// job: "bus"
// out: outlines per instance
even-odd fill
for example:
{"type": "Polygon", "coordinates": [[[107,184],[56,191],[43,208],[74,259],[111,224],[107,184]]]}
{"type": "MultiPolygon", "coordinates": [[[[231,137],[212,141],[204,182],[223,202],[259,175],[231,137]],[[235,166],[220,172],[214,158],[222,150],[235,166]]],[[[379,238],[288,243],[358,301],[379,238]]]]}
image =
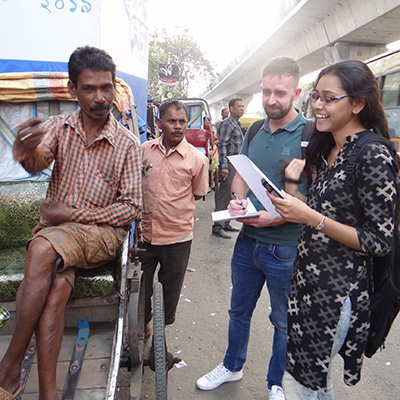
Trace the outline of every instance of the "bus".
{"type": "Polygon", "coordinates": [[[398,152],[400,151],[400,50],[383,53],[382,55],[366,61],[366,63],[373,72],[378,82],[381,96],[381,100],[385,111],[389,126],[390,134],[393,142],[395,142],[395,147],[398,152]]]}
{"type": "MultiPolygon", "coordinates": [[[[388,122],[392,143],[393,141],[397,152],[400,152],[400,49],[396,49],[382,54],[365,61],[374,74],[378,82],[382,102],[388,122]]],[[[314,82],[317,76],[318,71],[304,77],[299,81],[302,88],[302,93],[297,104],[298,108],[302,109],[304,115],[308,118],[312,118],[312,112],[308,95],[314,86],[314,82]]]]}

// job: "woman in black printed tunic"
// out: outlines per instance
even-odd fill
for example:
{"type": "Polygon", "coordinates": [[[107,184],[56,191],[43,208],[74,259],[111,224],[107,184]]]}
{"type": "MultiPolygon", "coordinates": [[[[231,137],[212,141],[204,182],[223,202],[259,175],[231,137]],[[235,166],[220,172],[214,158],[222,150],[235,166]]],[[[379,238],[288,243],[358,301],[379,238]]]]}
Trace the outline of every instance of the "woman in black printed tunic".
{"type": "Polygon", "coordinates": [[[347,385],[355,385],[359,380],[369,326],[369,288],[367,266],[372,256],[384,256],[390,249],[394,234],[397,197],[395,161],[390,151],[384,144],[375,142],[367,144],[358,159],[356,168],[357,200],[353,194],[346,169],[351,151],[359,138],[369,130],[374,130],[389,139],[389,132],[375,77],[364,63],[357,61],[344,61],[321,70],[314,89],[310,96],[317,126],[307,150],[306,172],[310,173],[312,165],[318,171],[310,189],[307,204],[299,199],[295,183],[304,168],[304,160],[293,160],[286,170],[288,180],[286,200],[270,196],[278,212],[289,221],[304,223],[298,245],[298,255],[294,265],[288,311],[289,325],[287,363],[283,383],[286,400],[301,399],[334,399],[329,370],[332,358],[339,351],[344,360],[344,379],[347,385]],[[362,211],[362,221],[357,221],[355,200],[362,211]]]}

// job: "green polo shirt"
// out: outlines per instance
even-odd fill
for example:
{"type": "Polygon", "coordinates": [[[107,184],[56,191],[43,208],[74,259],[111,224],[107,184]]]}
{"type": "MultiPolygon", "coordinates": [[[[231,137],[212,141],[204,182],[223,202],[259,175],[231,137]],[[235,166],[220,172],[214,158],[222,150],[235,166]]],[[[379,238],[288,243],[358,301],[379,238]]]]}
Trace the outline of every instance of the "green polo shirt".
{"type": "MultiPolygon", "coordinates": [[[[271,179],[278,188],[285,189],[284,182],[284,170],[288,163],[294,158],[302,159],[301,144],[301,136],[306,120],[301,111],[298,110],[298,114],[296,118],[285,127],[277,130],[273,133],[269,130],[268,118],[248,145],[248,130],[243,142],[241,153],[250,158],[260,169],[263,173],[271,179]]],[[[265,243],[278,245],[295,246],[297,245],[301,225],[293,223],[285,223],[280,225],[271,227],[259,228],[244,224],[242,230],[247,236],[265,243]]],[[[258,211],[265,209],[250,189],[248,195],[258,211]]],[[[307,195],[308,191],[307,182],[305,178],[300,185],[299,189],[302,194],[307,195]]]]}

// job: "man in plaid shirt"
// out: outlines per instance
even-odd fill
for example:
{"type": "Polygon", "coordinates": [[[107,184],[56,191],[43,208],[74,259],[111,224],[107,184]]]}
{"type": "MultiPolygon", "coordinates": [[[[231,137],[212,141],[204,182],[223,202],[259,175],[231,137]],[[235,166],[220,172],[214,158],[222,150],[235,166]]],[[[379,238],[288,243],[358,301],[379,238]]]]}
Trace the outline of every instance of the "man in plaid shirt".
{"type": "Polygon", "coordinates": [[[48,167],[54,160],[54,166],[45,201],[42,206],[40,220],[28,245],[25,266],[25,275],[18,291],[16,302],[17,315],[16,328],[8,349],[0,364],[0,392],[13,396],[19,391],[21,364],[33,333],[36,332],[40,399],[58,399],[56,391],[56,366],[64,328],[64,310],[73,289],[75,272],[79,268],[95,268],[114,258],[128,231],[131,223],[137,217],[141,207],[141,164],[140,145],[136,137],[116,121],[110,112],[115,93],[115,75],[116,67],[112,59],[105,51],[87,46],[76,49],[69,59],[69,76],[68,89],[73,97],[77,97],[80,108],[75,114],[52,117],[42,124],[39,119],[31,119],[19,125],[13,149],[14,157],[29,172],[38,172],[48,167]],[[54,277],[55,263],[61,257],[61,262],[54,277]]]}
{"type": "MultiPolygon", "coordinates": [[[[218,146],[219,157],[218,176],[218,183],[215,192],[215,211],[226,210],[231,199],[231,187],[235,172],[234,167],[229,163],[228,156],[239,154],[243,141],[243,128],[238,119],[244,115],[244,104],[242,100],[238,98],[233,98],[229,103],[230,116],[221,123],[218,132],[218,137],[219,141],[218,146]]],[[[236,232],[240,230],[230,225],[229,221],[219,221],[214,223],[212,230],[212,235],[226,239],[232,238],[227,231],[236,232]]]]}

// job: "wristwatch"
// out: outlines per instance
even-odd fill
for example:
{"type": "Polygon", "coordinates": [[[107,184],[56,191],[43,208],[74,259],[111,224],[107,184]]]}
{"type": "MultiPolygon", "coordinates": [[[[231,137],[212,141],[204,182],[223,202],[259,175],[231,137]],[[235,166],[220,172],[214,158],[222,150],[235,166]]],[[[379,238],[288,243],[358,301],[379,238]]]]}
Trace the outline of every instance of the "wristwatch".
{"type": "Polygon", "coordinates": [[[325,220],[326,218],[323,214],[321,222],[314,228],[315,230],[320,231],[325,227],[325,220]]]}

